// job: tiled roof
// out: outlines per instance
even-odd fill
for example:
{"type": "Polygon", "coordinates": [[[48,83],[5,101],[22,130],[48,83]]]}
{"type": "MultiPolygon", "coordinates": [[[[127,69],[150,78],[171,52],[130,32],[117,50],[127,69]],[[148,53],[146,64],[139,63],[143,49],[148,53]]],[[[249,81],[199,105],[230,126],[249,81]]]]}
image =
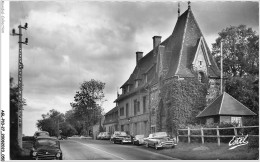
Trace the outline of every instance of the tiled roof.
{"type": "MultiPolygon", "coordinates": [[[[168,69],[166,73],[165,79],[173,77],[177,75],[181,77],[194,77],[194,76],[191,70],[194,57],[200,39],[204,38],[200,29],[190,8],[189,8],[179,17],[172,33],[169,37],[160,44],[166,47],[165,48],[163,55],[165,58],[164,64],[168,69]]],[[[144,79],[144,74],[148,72],[150,76],[154,76],[149,80],[150,83],[155,84],[158,82],[158,77],[156,74],[156,68],[152,68],[156,65],[157,57],[153,49],[147,54],[142,58],[138,62],[133,72],[128,79],[121,87],[122,88],[127,85],[134,84],[135,79],[144,79]]],[[[211,65],[208,69],[208,73],[210,77],[220,77],[220,72],[208,47],[205,42],[206,49],[210,59],[211,65]]],[[[148,84],[147,82],[142,84],[148,84]]]]}
{"type": "Polygon", "coordinates": [[[134,80],[138,79],[142,79],[144,78],[143,74],[147,73],[152,67],[155,62],[156,57],[154,56],[153,55],[153,50],[152,50],[141,59],[140,59],[133,72],[130,76],[129,78],[120,88],[124,87],[125,85],[134,84],[134,80]]]}
{"type": "Polygon", "coordinates": [[[104,115],[105,117],[103,124],[109,124],[118,122],[117,114],[115,118],[110,118],[112,117],[108,115],[111,115],[116,112],[118,111],[118,107],[115,107],[109,111],[104,115]]]}
{"type": "Polygon", "coordinates": [[[109,111],[105,114],[106,115],[104,116],[109,115],[117,111],[118,109],[118,107],[115,107],[109,111]]]}
{"type": "Polygon", "coordinates": [[[225,91],[223,94],[218,97],[207,107],[196,117],[203,117],[219,115],[239,116],[248,116],[257,115],[241,103],[227,93],[225,91]]]}

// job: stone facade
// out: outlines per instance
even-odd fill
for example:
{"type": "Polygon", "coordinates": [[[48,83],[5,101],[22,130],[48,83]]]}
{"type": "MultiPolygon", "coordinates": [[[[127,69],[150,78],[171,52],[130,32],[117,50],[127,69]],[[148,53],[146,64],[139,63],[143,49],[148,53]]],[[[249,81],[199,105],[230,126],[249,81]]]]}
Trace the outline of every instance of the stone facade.
{"type": "Polygon", "coordinates": [[[150,113],[148,105],[148,100],[149,98],[148,93],[143,92],[141,93],[137,93],[122,100],[118,103],[118,113],[119,121],[118,119],[119,130],[128,132],[128,133],[132,135],[143,134],[147,134],[149,127],[148,128],[149,122],[149,113],[150,113]]]}

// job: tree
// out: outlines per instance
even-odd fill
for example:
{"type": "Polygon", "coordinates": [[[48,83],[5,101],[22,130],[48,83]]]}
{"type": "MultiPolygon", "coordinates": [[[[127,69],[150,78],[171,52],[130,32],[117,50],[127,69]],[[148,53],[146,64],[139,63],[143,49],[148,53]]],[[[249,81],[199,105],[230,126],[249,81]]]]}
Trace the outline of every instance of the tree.
{"type": "Polygon", "coordinates": [[[220,43],[222,39],[223,45],[223,69],[224,73],[228,76],[237,76],[241,77],[245,75],[259,75],[259,35],[256,35],[256,32],[251,29],[253,28],[247,28],[246,25],[239,25],[238,27],[234,26],[227,27],[227,28],[222,30],[219,34],[219,36],[216,41],[213,45],[212,53],[216,60],[218,65],[220,65],[220,43]]]}
{"type": "Polygon", "coordinates": [[[68,122],[64,122],[60,124],[60,128],[61,132],[60,134],[64,136],[68,136],[66,137],[71,136],[77,134],[77,130],[69,123],[68,122]]]}
{"type": "Polygon", "coordinates": [[[82,132],[83,128],[82,122],[76,117],[75,113],[72,109],[68,111],[65,113],[65,119],[66,123],[70,124],[70,126],[72,126],[75,131],[73,135],[76,134],[80,134],[82,132]]]}
{"type": "Polygon", "coordinates": [[[58,136],[59,132],[60,122],[64,121],[64,114],[61,113],[54,109],[52,109],[46,114],[42,114],[42,119],[38,120],[36,124],[37,128],[41,129],[40,130],[49,132],[50,136],[58,136]]]}
{"type": "Polygon", "coordinates": [[[229,93],[230,95],[234,97],[243,104],[245,105],[258,115],[259,111],[259,92],[257,87],[259,86],[258,83],[258,81],[255,81],[255,77],[253,76],[247,76],[242,78],[240,77],[231,77],[226,81],[225,86],[225,91],[229,93]]]}
{"type": "Polygon", "coordinates": [[[86,134],[86,128],[88,128],[92,126],[99,121],[102,111],[103,111],[100,105],[103,101],[104,95],[103,91],[105,87],[105,83],[92,79],[89,81],[85,81],[81,84],[80,89],[80,91],[77,91],[75,96],[74,97],[74,102],[71,103],[71,106],[74,112],[75,117],[79,120],[80,120],[83,125],[83,129],[81,134],[86,134]]]}
{"type": "Polygon", "coordinates": [[[11,76],[10,81],[10,158],[14,160],[14,159],[18,159],[19,154],[21,153],[21,149],[18,144],[18,115],[17,117],[18,109],[18,86],[14,84],[13,78],[11,76]]]}
{"type": "Polygon", "coordinates": [[[228,27],[220,32],[218,37],[213,45],[212,53],[220,68],[220,41],[223,40],[223,71],[225,78],[225,91],[256,113],[259,114],[259,94],[258,90],[259,68],[259,35],[256,35],[256,32],[251,29],[253,28],[248,28],[244,25],[239,25],[238,27],[232,26],[228,27]]]}

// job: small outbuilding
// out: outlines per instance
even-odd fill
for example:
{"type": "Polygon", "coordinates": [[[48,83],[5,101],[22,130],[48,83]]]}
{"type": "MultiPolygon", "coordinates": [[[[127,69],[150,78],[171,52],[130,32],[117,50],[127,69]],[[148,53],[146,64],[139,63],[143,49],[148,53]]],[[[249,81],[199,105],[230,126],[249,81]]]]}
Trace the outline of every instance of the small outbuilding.
{"type": "Polygon", "coordinates": [[[230,95],[225,92],[218,97],[208,106],[200,113],[195,117],[201,118],[201,119],[205,124],[216,123],[234,123],[234,122],[239,124],[239,126],[243,126],[242,125],[243,118],[252,116],[257,115],[252,111],[244,105],[238,101],[230,95]]]}

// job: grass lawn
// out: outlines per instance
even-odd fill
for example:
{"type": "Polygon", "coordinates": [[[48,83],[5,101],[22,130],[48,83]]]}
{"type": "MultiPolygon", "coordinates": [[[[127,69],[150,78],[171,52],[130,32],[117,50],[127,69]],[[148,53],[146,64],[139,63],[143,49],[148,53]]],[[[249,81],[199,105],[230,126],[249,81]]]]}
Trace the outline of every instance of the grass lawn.
{"type": "Polygon", "coordinates": [[[223,143],[219,146],[215,143],[207,143],[203,144],[199,143],[193,143],[189,144],[187,143],[179,142],[177,146],[175,148],[171,149],[154,150],[159,153],[184,160],[219,160],[255,160],[259,159],[259,148],[250,149],[249,150],[248,145],[240,146],[232,150],[229,150],[229,147],[227,143],[223,143]],[[204,148],[209,148],[206,150],[194,150],[192,149],[197,148],[199,147],[204,148]]]}

